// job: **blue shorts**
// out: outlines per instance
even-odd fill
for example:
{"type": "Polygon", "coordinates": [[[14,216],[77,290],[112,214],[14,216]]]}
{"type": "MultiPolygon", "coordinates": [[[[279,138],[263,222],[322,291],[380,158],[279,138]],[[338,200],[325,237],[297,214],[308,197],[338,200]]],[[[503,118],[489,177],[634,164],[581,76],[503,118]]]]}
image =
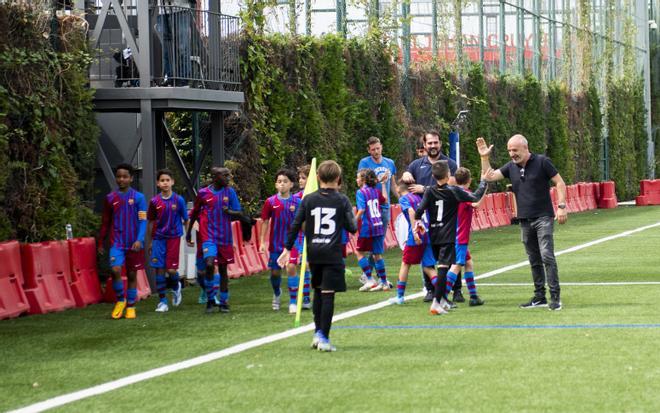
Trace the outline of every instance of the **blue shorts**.
{"type": "Polygon", "coordinates": [[[423,267],[435,267],[436,262],[431,245],[430,243],[427,243],[424,249],[423,257],[422,258],[422,262],[421,262],[423,267]]]}
{"type": "Polygon", "coordinates": [[[109,251],[109,261],[111,267],[118,266],[120,267],[126,265],[126,271],[132,271],[139,270],[144,268],[144,250],[137,251],[137,252],[130,249],[122,249],[112,246],[109,251]]]}
{"type": "Polygon", "coordinates": [[[179,258],[180,238],[171,238],[167,239],[154,239],[152,242],[152,250],[150,260],[150,267],[160,269],[165,268],[169,270],[172,269],[178,269],[179,263],[179,258]]]}
{"type": "Polygon", "coordinates": [[[204,272],[206,269],[206,262],[203,256],[197,256],[196,259],[196,268],[198,272],[204,272]]]}
{"type": "Polygon", "coordinates": [[[234,256],[233,247],[230,245],[220,245],[216,244],[212,241],[205,241],[202,245],[202,249],[204,261],[208,258],[214,258],[214,264],[227,265],[234,263],[234,256]]]}
{"type": "Polygon", "coordinates": [[[455,249],[455,264],[461,265],[464,266],[471,258],[468,247],[468,244],[456,244],[455,249]]]}

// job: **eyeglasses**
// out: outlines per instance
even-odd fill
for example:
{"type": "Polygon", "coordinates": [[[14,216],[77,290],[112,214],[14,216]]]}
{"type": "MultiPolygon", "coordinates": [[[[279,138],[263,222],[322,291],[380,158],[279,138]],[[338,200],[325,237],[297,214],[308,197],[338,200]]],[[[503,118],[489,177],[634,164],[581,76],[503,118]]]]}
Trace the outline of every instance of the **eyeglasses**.
{"type": "Polygon", "coordinates": [[[525,168],[523,167],[524,168],[520,168],[520,180],[524,182],[525,178],[525,168]]]}

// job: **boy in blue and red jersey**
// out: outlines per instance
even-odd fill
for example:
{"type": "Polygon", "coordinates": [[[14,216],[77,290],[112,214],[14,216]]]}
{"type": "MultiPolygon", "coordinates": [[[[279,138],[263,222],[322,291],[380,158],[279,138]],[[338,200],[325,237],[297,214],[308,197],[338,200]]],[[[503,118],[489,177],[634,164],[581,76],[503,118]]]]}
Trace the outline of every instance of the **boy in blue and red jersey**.
{"type": "MultiPolygon", "coordinates": [[[[295,175],[292,171],[285,169],[277,170],[275,186],[278,192],[266,200],[263,206],[261,217],[263,223],[260,236],[261,236],[260,251],[266,252],[267,233],[268,235],[269,267],[271,271],[270,281],[273,290],[272,309],[276,311],[280,310],[281,280],[281,268],[277,262],[278,258],[283,250],[287,235],[296,213],[297,209],[301,202],[301,198],[292,195],[291,190],[294,184],[295,175]]],[[[288,277],[287,281],[290,299],[289,306],[289,314],[296,314],[296,304],[299,281],[296,271],[296,265],[298,261],[298,250],[293,247],[286,268],[288,277]]]]}
{"type": "Polygon", "coordinates": [[[132,186],[134,169],[130,164],[119,164],[115,170],[115,176],[118,189],[111,192],[105,197],[102,219],[102,224],[99,235],[99,252],[103,253],[103,244],[108,233],[110,234],[110,249],[109,253],[110,265],[112,270],[113,288],[116,294],[116,303],[112,312],[112,319],[118,319],[123,317],[126,309],[125,317],[131,319],[136,318],[135,305],[137,297],[137,271],[144,268],[144,246],[147,223],[147,207],[144,195],[130,187],[132,186]],[[126,264],[127,283],[126,296],[124,296],[124,286],[121,276],[122,268],[126,264]]]}
{"type": "MultiPolygon", "coordinates": [[[[473,213],[474,209],[479,208],[485,198],[483,196],[479,201],[474,203],[466,202],[460,203],[458,207],[458,214],[455,253],[455,261],[447,273],[446,289],[446,293],[452,290],[454,284],[463,267],[465,267],[465,273],[464,278],[469,291],[470,296],[469,305],[474,306],[484,305],[484,301],[477,294],[476,284],[474,280],[473,263],[468,247],[470,236],[473,213]]],[[[470,171],[466,168],[461,167],[456,170],[455,177],[457,185],[461,187],[468,192],[472,180],[470,171]]]]}
{"type": "MultiPolygon", "coordinates": [[[[438,276],[434,265],[436,261],[430,243],[428,233],[424,233],[420,235],[417,231],[413,231],[413,227],[415,212],[420,203],[422,198],[416,193],[409,192],[406,182],[400,181],[397,186],[397,192],[401,208],[401,212],[404,216],[408,224],[408,237],[404,248],[397,286],[397,295],[392,301],[397,304],[403,304],[404,298],[410,267],[421,263],[424,272],[430,279],[434,279],[438,276]]],[[[426,214],[424,214],[424,221],[428,221],[426,214]]]]}
{"type": "Polygon", "coordinates": [[[172,302],[174,306],[180,305],[182,298],[178,269],[179,263],[180,241],[183,231],[182,221],[187,227],[188,221],[185,199],[172,191],[173,182],[171,170],[163,169],[157,172],[157,185],[161,193],[152,198],[149,204],[147,215],[149,222],[148,232],[151,236],[151,242],[148,248],[151,259],[151,267],[156,270],[156,284],[159,296],[159,301],[155,312],[165,312],[169,310],[166,294],[169,278],[169,284],[173,294],[172,302]]]}
{"type": "Polygon", "coordinates": [[[192,223],[199,219],[199,237],[197,242],[201,242],[204,261],[206,265],[205,274],[205,286],[207,294],[206,313],[211,313],[216,305],[215,299],[219,289],[220,300],[218,306],[220,312],[229,312],[228,301],[229,297],[227,265],[234,262],[233,241],[229,211],[241,211],[241,206],[235,191],[229,184],[231,176],[229,169],[222,167],[213,167],[211,171],[213,183],[199,191],[192,210],[186,236],[186,240],[189,246],[193,246],[192,240],[192,223]]]}
{"type": "Polygon", "coordinates": [[[385,264],[382,256],[384,249],[385,228],[381,216],[381,204],[386,201],[386,185],[382,185],[380,192],[376,187],[378,179],[374,171],[369,169],[360,169],[357,174],[356,182],[359,188],[356,194],[357,213],[356,217],[359,223],[359,232],[356,249],[358,263],[366,277],[366,282],[358,291],[386,291],[390,289],[386,275],[385,264]],[[380,281],[372,279],[372,268],[367,255],[370,251],[373,255],[374,265],[380,281]]]}
{"type": "MultiPolygon", "coordinates": [[[[294,196],[299,198],[302,200],[308,177],[312,166],[308,164],[302,166],[297,169],[298,179],[298,185],[300,189],[294,196]]],[[[310,290],[311,276],[309,264],[307,264],[305,273],[304,273],[303,296],[303,301],[302,308],[306,310],[312,309],[311,308],[310,290]]],[[[296,240],[295,247],[299,256],[299,260],[298,265],[302,264],[301,261],[304,243],[304,232],[300,231],[297,239],[296,240]]]]}

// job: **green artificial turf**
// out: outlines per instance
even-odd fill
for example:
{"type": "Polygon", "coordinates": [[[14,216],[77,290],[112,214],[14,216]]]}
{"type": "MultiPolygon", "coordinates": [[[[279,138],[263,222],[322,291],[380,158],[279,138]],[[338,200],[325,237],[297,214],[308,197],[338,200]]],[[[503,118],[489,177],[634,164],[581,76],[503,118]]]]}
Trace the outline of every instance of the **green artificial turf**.
{"type": "MultiPolygon", "coordinates": [[[[429,316],[427,304],[418,299],[399,306],[390,306],[336,323],[331,336],[339,351],[325,355],[308,349],[312,334],[299,335],[203,365],[136,384],[60,407],[62,411],[519,411],[658,411],[660,407],[660,357],[657,351],[660,333],[657,304],[660,285],[595,286],[566,284],[562,288],[563,311],[551,312],[546,309],[521,310],[516,306],[532,297],[531,274],[525,266],[479,281],[484,307],[471,308],[464,304],[446,316],[429,316]],[[502,283],[521,283],[514,286],[492,285],[502,283]],[[640,324],[650,324],[644,328],[628,328],[640,324]]],[[[197,303],[197,287],[185,289],[183,305],[164,314],[154,313],[156,297],[139,303],[137,320],[110,320],[111,304],[101,304],[65,312],[0,321],[0,411],[11,409],[214,351],[291,328],[294,320],[285,310],[275,313],[270,309],[271,289],[266,275],[231,281],[232,313],[205,315],[197,303]]],[[[660,227],[654,228],[557,257],[562,283],[660,281],[660,227]]],[[[660,207],[626,208],[571,214],[567,225],[555,227],[556,251],[660,222],[660,207]]],[[[477,275],[526,259],[517,226],[475,232],[471,246],[477,275]]],[[[354,256],[346,262],[355,275],[348,280],[349,292],[337,296],[336,313],[378,302],[396,293],[357,293],[359,272],[354,256]]],[[[390,280],[395,280],[400,262],[400,250],[390,250],[385,257],[390,280]]],[[[418,293],[421,287],[419,267],[412,269],[407,293],[418,293]]],[[[303,324],[312,321],[310,312],[303,313],[303,324]]]]}

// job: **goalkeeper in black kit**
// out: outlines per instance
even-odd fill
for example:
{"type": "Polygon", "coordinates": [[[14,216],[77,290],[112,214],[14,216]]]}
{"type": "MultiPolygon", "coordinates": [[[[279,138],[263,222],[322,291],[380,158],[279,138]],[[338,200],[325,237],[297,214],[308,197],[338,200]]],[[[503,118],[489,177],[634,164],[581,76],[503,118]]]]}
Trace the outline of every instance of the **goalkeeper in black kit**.
{"type": "Polygon", "coordinates": [[[451,306],[447,299],[446,280],[448,269],[455,261],[455,249],[458,207],[461,202],[478,202],[485,192],[487,185],[482,171],[480,184],[474,193],[470,193],[457,186],[451,186],[447,184],[449,177],[449,167],[447,161],[438,161],[432,165],[432,174],[438,185],[426,187],[424,195],[415,213],[415,231],[420,231],[424,228],[421,219],[426,210],[429,214],[429,234],[434,256],[438,264],[438,276],[432,280],[435,289],[434,298],[430,310],[431,314],[438,315],[447,313],[451,306]]]}
{"type": "Polygon", "coordinates": [[[315,332],[311,348],[327,352],[336,351],[329,338],[334,308],[335,292],[346,292],[345,267],[343,256],[342,234],[343,230],[353,233],[357,232],[357,223],[351,204],[346,196],[338,192],[341,179],[341,168],[335,161],[324,161],[318,166],[317,173],[321,189],[304,197],[298,209],[293,223],[290,227],[284,250],[278,259],[280,265],[288,262],[290,251],[294,244],[299,231],[304,224],[304,232],[307,243],[307,258],[312,276],[312,286],[314,290],[313,305],[315,332]]]}

